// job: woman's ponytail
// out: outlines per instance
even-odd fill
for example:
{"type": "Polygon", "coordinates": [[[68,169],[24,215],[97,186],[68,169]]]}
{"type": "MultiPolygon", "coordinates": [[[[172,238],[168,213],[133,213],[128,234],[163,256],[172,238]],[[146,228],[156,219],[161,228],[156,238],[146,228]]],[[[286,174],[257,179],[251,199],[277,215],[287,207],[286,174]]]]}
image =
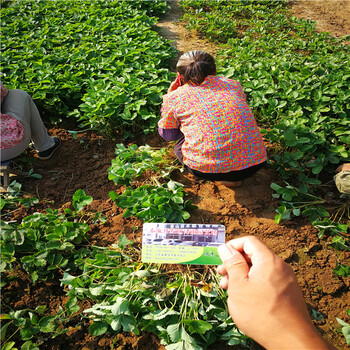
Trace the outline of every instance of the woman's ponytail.
{"type": "Polygon", "coordinates": [[[216,67],[214,58],[209,54],[203,51],[190,51],[190,52],[183,54],[180,58],[177,64],[177,70],[183,77],[185,83],[191,81],[193,84],[198,85],[202,84],[202,83],[208,75],[216,75],[216,67]]]}

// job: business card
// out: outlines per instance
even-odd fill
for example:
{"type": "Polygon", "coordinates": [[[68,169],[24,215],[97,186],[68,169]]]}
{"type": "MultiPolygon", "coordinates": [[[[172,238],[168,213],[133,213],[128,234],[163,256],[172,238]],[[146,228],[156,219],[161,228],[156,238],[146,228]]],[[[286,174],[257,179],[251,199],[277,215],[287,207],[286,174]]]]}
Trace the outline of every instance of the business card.
{"type": "Polygon", "coordinates": [[[205,224],[159,223],[145,223],[143,227],[142,252],[142,262],[155,263],[182,264],[218,265],[223,264],[217,251],[217,247],[225,243],[225,225],[205,224]]]}

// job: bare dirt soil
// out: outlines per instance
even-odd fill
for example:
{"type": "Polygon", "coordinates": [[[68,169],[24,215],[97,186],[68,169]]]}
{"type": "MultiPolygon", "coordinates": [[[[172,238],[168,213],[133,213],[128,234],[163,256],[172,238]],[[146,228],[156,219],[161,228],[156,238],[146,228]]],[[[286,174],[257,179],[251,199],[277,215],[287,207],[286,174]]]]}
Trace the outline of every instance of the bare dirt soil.
{"type": "Polygon", "coordinates": [[[313,0],[292,0],[292,12],[294,16],[311,20],[316,22],[316,29],[321,32],[328,32],[335,37],[339,37],[350,34],[350,0],[329,0],[325,1],[313,0]]]}
{"type": "MultiPolygon", "coordinates": [[[[183,183],[190,199],[199,207],[191,213],[191,222],[225,224],[227,232],[227,240],[244,235],[255,235],[292,266],[301,286],[310,311],[315,310],[317,316],[314,321],[320,332],[339,349],[346,349],[345,339],[339,331],[340,327],[335,317],[348,321],[346,311],[349,307],[350,294],[349,289],[350,279],[338,277],[333,273],[333,269],[345,253],[330,249],[327,241],[318,239],[316,230],[304,219],[298,218],[278,225],[273,220],[278,203],[271,196],[270,183],[278,181],[278,177],[271,168],[265,168],[244,182],[241,188],[231,189],[217,183],[196,180],[192,175],[176,171],[173,175],[173,179],[183,183]]],[[[35,210],[42,210],[47,207],[58,208],[67,207],[74,192],[78,189],[82,189],[94,198],[91,209],[101,211],[109,220],[104,226],[94,228],[91,235],[91,244],[107,246],[116,242],[120,234],[126,234],[128,238],[141,243],[142,222],[137,219],[123,219],[121,210],[109,199],[108,192],[116,189],[115,184],[107,179],[107,170],[114,155],[116,141],[108,140],[93,132],[80,133],[75,140],[67,130],[74,127],[66,122],[58,127],[51,127],[48,132],[61,138],[63,143],[50,161],[40,161],[29,151],[23,158],[33,160],[33,164],[27,164],[19,160],[25,169],[33,167],[36,173],[42,174],[42,179],[19,178],[25,191],[40,199],[40,203],[35,210]]],[[[123,350],[131,349],[142,350],[164,349],[155,335],[146,333],[138,337],[127,333],[121,333],[116,336],[93,337],[88,334],[88,322],[75,323],[73,319],[70,323],[68,333],[53,340],[48,339],[41,349],[110,349],[113,343],[114,349],[123,350]]],[[[18,273],[15,280],[2,291],[3,311],[47,304],[50,313],[55,313],[66,301],[64,292],[60,289],[58,281],[33,285],[25,274],[18,273]]],[[[193,33],[189,33],[178,21],[181,14],[176,2],[172,2],[172,7],[166,18],[162,19],[158,30],[169,38],[176,41],[176,46],[180,53],[193,49],[203,49],[215,54],[216,46],[199,38],[193,33]]],[[[349,17],[341,16],[338,21],[332,6],[349,5],[347,1],[315,1],[304,2],[298,1],[294,6],[294,15],[302,15],[301,9],[307,6],[309,13],[318,13],[320,22],[334,21],[344,28],[349,28],[349,17]]],[[[159,137],[154,135],[141,137],[135,143],[161,147],[168,145],[159,137]]],[[[13,218],[19,220],[34,209],[22,209],[14,212],[13,218]]],[[[238,349],[215,343],[210,349],[238,349]]],[[[80,308],[84,309],[90,307],[87,300],[80,308]]],[[[335,187],[331,185],[330,190],[336,192],[335,187]]],[[[344,35],[340,30],[336,35],[344,35]]]]}

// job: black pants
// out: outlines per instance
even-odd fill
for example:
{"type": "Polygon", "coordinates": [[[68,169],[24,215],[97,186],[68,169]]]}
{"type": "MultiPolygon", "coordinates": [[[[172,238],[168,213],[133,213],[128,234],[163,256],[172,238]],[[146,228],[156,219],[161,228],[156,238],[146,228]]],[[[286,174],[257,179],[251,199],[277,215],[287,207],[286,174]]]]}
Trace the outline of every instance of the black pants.
{"type": "Polygon", "coordinates": [[[185,140],[183,135],[178,141],[174,148],[174,152],[176,156],[180,162],[188,172],[200,178],[209,180],[214,181],[222,181],[235,182],[240,181],[246,179],[254,174],[267,163],[265,162],[261,163],[242,170],[227,172],[229,173],[203,173],[199,171],[189,168],[185,163],[184,165],[183,159],[182,146],[185,140]]]}

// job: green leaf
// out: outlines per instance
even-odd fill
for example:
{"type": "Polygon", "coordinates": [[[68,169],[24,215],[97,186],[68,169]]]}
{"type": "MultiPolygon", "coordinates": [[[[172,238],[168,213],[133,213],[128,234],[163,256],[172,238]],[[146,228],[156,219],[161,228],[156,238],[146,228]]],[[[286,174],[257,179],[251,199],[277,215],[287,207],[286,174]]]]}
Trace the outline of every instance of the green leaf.
{"type": "Polygon", "coordinates": [[[186,343],[185,341],[181,341],[179,342],[178,342],[174,344],[167,345],[165,348],[167,350],[184,350],[188,349],[186,347],[186,343]]]}
{"type": "Polygon", "coordinates": [[[182,198],[179,196],[173,196],[172,199],[173,202],[179,204],[183,203],[183,198],[182,198]]]}
{"type": "Polygon", "coordinates": [[[32,338],[35,333],[36,333],[34,328],[32,327],[31,329],[27,328],[24,328],[20,329],[20,333],[23,340],[28,340],[32,338]]]}
{"type": "Polygon", "coordinates": [[[350,250],[349,246],[348,246],[346,241],[343,237],[339,236],[337,236],[332,239],[332,243],[331,243],[336,249],[341,250],[350,250]]]}
{"type": "Polygon", "coordinates": [[[118,197],[118,194],[114,191],[110,191],[109,193],[109,197],[113,200],[111,201],[115,201],[118,197]]]}
{"type": "Polygon", "coordinates": [[[348,266],[344,264],[341,264],[337,266],[337,267],[333,269],[333,271],[336,275],[346,277],[350,276],[350,266],[348,266]]]}
{"type": "Polygon", "coordinates": [[[120,321],[125,332],[131,332],[138,333],[137,327],[137,323],[135,318],[131,315],[123,315],[123,313],[120,317],[120,321]]]}
{"type": "Polygon", "coordinates": [[[181,339],[180,336],[180,324],[178,323],[174,323],[176,324],[172,324],[167,327],[167,331],[169,335],[172,342],[177,342],[181,339]]]}
{"type": "Polygon", "coordinates": [[[338,318],[336,318],[336,319],[341,326],[342,324],[342,332],[345,338],[347,346],[348,345],[350,345],[350,325],[348,324],[342,320],[338,318]]]}
{"type": "Polygon", "coordinates": [[[150,276],[150,271],[148,270],[138,270],[134,272],[130,275],[136,276],[141,279],[150,276]]]}
{"type": "Polygon", "coordinates": [[[189,332],[193,334],[194,333],[203,334],[209,330],[212,329],[212,325],[208,322],[201,320],[185,320],[184,322],[188,327],[189,332]]]}
{"type": "Polygon", "coordinates": [[[321,183],[321,181],[317,179],[313,178],[306,178],[308,179],[304,181],[310,184],[316,185],[320,185],[321,183]]]}
{"type": "Polygon", "coordinates": [[[274,218],[274,220],[278,225],[282,220],[282,214],[276,214],[274,218]]]}
{"type": "MultiPolygon", "coordinates": [[[[39,278],[39,276],[38,271],[32,271],[34,272],[30,273],[30,276],[33,283],[35,283],[39,278]]],[[[44,263],[43,267],[45,265],[44,263]]]]}
{"type": "Polygon", "coordinates": [[[2,254],[7,253],[5,254],[13,255],[15,251],[14,245],[11,243],[6,243],[2,248],[2,254]]]}
{"type": "Polygon", "coordinates": [[[180,334],[181,332],[181,339],[183,339],[186,343],[191,344],[191,345],[196,344],[196,343],[193,337],[190,336],[186,331],[184,326],[182,326],[181,329],[180,334]]]}
{"type": "Polygon", "coordinates": [[[118,331],[120,330],[122,325],[121,324],[120,315],[116,317],[111,321],[110,325],[113,330],[117,332],[118,331]]]}
{"type": "Polygon", "coordinates": [[[91,204],[91,203],[93,200],[94,199],[90,196],[87,196],[83,190],[81,189],[80,189],[76,191],[73,196],[73,203],[72,203],[74,208],[77,212],[81,211],[85,206],[91,204]]]}
{"type": "Polygon", "coordinates": [[[293,211],[293,215],[298,216],[300,216],[301,212],[302,211],[298,208],[294,209],[293,209],[292,213],[293,211]]]}
{"type": "Polygon", "coordinates": [[[183,220],[186,220],[190,218],[190,214],[187,212],[183,212],[182,215],[183,220]]]}
{"type": "Polygon", "coordinates": [[[183,340],[174,344],[167,345],[165,348],[167,350],[202,350],[203,348],[202,346],[196,345],[183,340]]]}
{"type": "Polygon", "coordinates": [[[6,338],[6,333],[8,326],[12,323],[10,322],[7,323],[1,327],[0,334],[1,343],[2,341],[3,343],[6,338]]]}
{"type": "Polygon", "coordinates": [[[0,320],[6,320],[6,319],[10,320],[13,318],[8,314],[0,314],[0,320]]]}
{"type": "Polygon", "coordinates": [[[34,173],[30,175],[31,177],[39,179],[42,179],[42,175],[35,173],[34,173]]]}
{"type": "Polygon", "coordinates": [[[125,247],[132,244],[133,242],[131,240],[127,239],[126,235],[124,234],[123,234],[118,238],[117,243],[117,244],[121,249],[125,249],[125,247]]]}
{"type": "Polygon", "coordinates": [[[164,310],[157,310],[151,313],[144,316],[144,319],[161,320],[169,316],[176,315],[180,314],[179,313],[178,311],[169,309],[167,308],[162,309],[164,310]]]}
{"type": "Polygon", "coordinates": [[[11,350],[9,349],[17,350],[17,348],[14,348],[15,344],[15,342],[13,341],[9,341],[11,342],[8,342],[4,345],[2,346],[1,350],[11,350]]]}
{"type": "Polygon", "coordinates": [[[96,322],[94,322],[89,328],[90,334],[94,336],[98,336],[102,335],[106,333],[108,329],[108,324],[104,322],[98,321],[96,322]]]}
{"type": "Polygon", "coordinates": [[[271,189],[275,190],[276,191],[280,190],[282,187],[274,183],[271,183],[270,185],[271,189]]]}
{"type": "Polygon", "coordinates": [[[312,168],[312,173],[316,175],[320,173],[322,171],[323,167],[323,165],[317,165],[313,167],[312,168]]]}
{"type": "Polygon", "coordinates": [[[112,307],[111,309],[111,313],[116,316],[126,314],[130,315],[129,304],[128,300],[121,297],[118,297],[115,303],[112,307]]]}
{"type": "Polygon", "coordinates": [[[70,284],[76,277],[69,274],[70,273],[65,272],[62,279],[60,280],[62,284],[70,284]]]}
{"type": "Polygon", "coordinates": [[[57,316],[55,315],[48,315],[50,316],[45,316],[40,319],[38,325],[40,329],[41,332],[47,333],[52,332],[56,329],[56,324],[53,322],[55,321],[57,316]]]}
{"type": "Polygon", "coordinates": [[[73,211],[71,209],[67,208],[64,209],[65,214],[72,216],[73,215],[73,211]]]}
{"type": "Polygon", "coordinates": [[[31,341],[27,341],[21,346],[21,350],[39,350],[39,348],[36,344],[31,341]]]}
{"type": "Polygon", "coordinates": [[[39,314],[43,314],[45,311],[47,307],[46,305],[39,305],[41,306],[37,306],[35,309],[35,312],[39,314]]]}
{"type": "Polygon", "coordinates": [[[310,138],[305,137],[301,137],[298,139],[298,143],[309,143],[311,141],[310,138]]]}
{"type": "Polygon", "coordinates": [[[277,213],[281,216],[277,218],[277,214],[275,217],[275,221],[277,223],[280,223],[276,221],[276,219],[280,219],[279,220],[279,221],[284,220],[290,220],[290,218],[291,210],[288,209],[284,206],[279,206],[277,210],[277,213]]]}
{"type": "Polygon", "coordinates": [[[72,315],[74,313],[79,311],[80,310],[80,306],[77,303],[77,298],[75,297],[71,297],[65,305],[64,303],[64,306],[68,314],[68,315],[72,315]]]}
{"type": "Polygon", "coordinates": [[[103,292],[104,287],[105,286],[101,285],[96,287],[91,287],[89,288],[89,292],[90,292],[92,296],[98,296],[102,295],[102,290],[103,292]]]}

